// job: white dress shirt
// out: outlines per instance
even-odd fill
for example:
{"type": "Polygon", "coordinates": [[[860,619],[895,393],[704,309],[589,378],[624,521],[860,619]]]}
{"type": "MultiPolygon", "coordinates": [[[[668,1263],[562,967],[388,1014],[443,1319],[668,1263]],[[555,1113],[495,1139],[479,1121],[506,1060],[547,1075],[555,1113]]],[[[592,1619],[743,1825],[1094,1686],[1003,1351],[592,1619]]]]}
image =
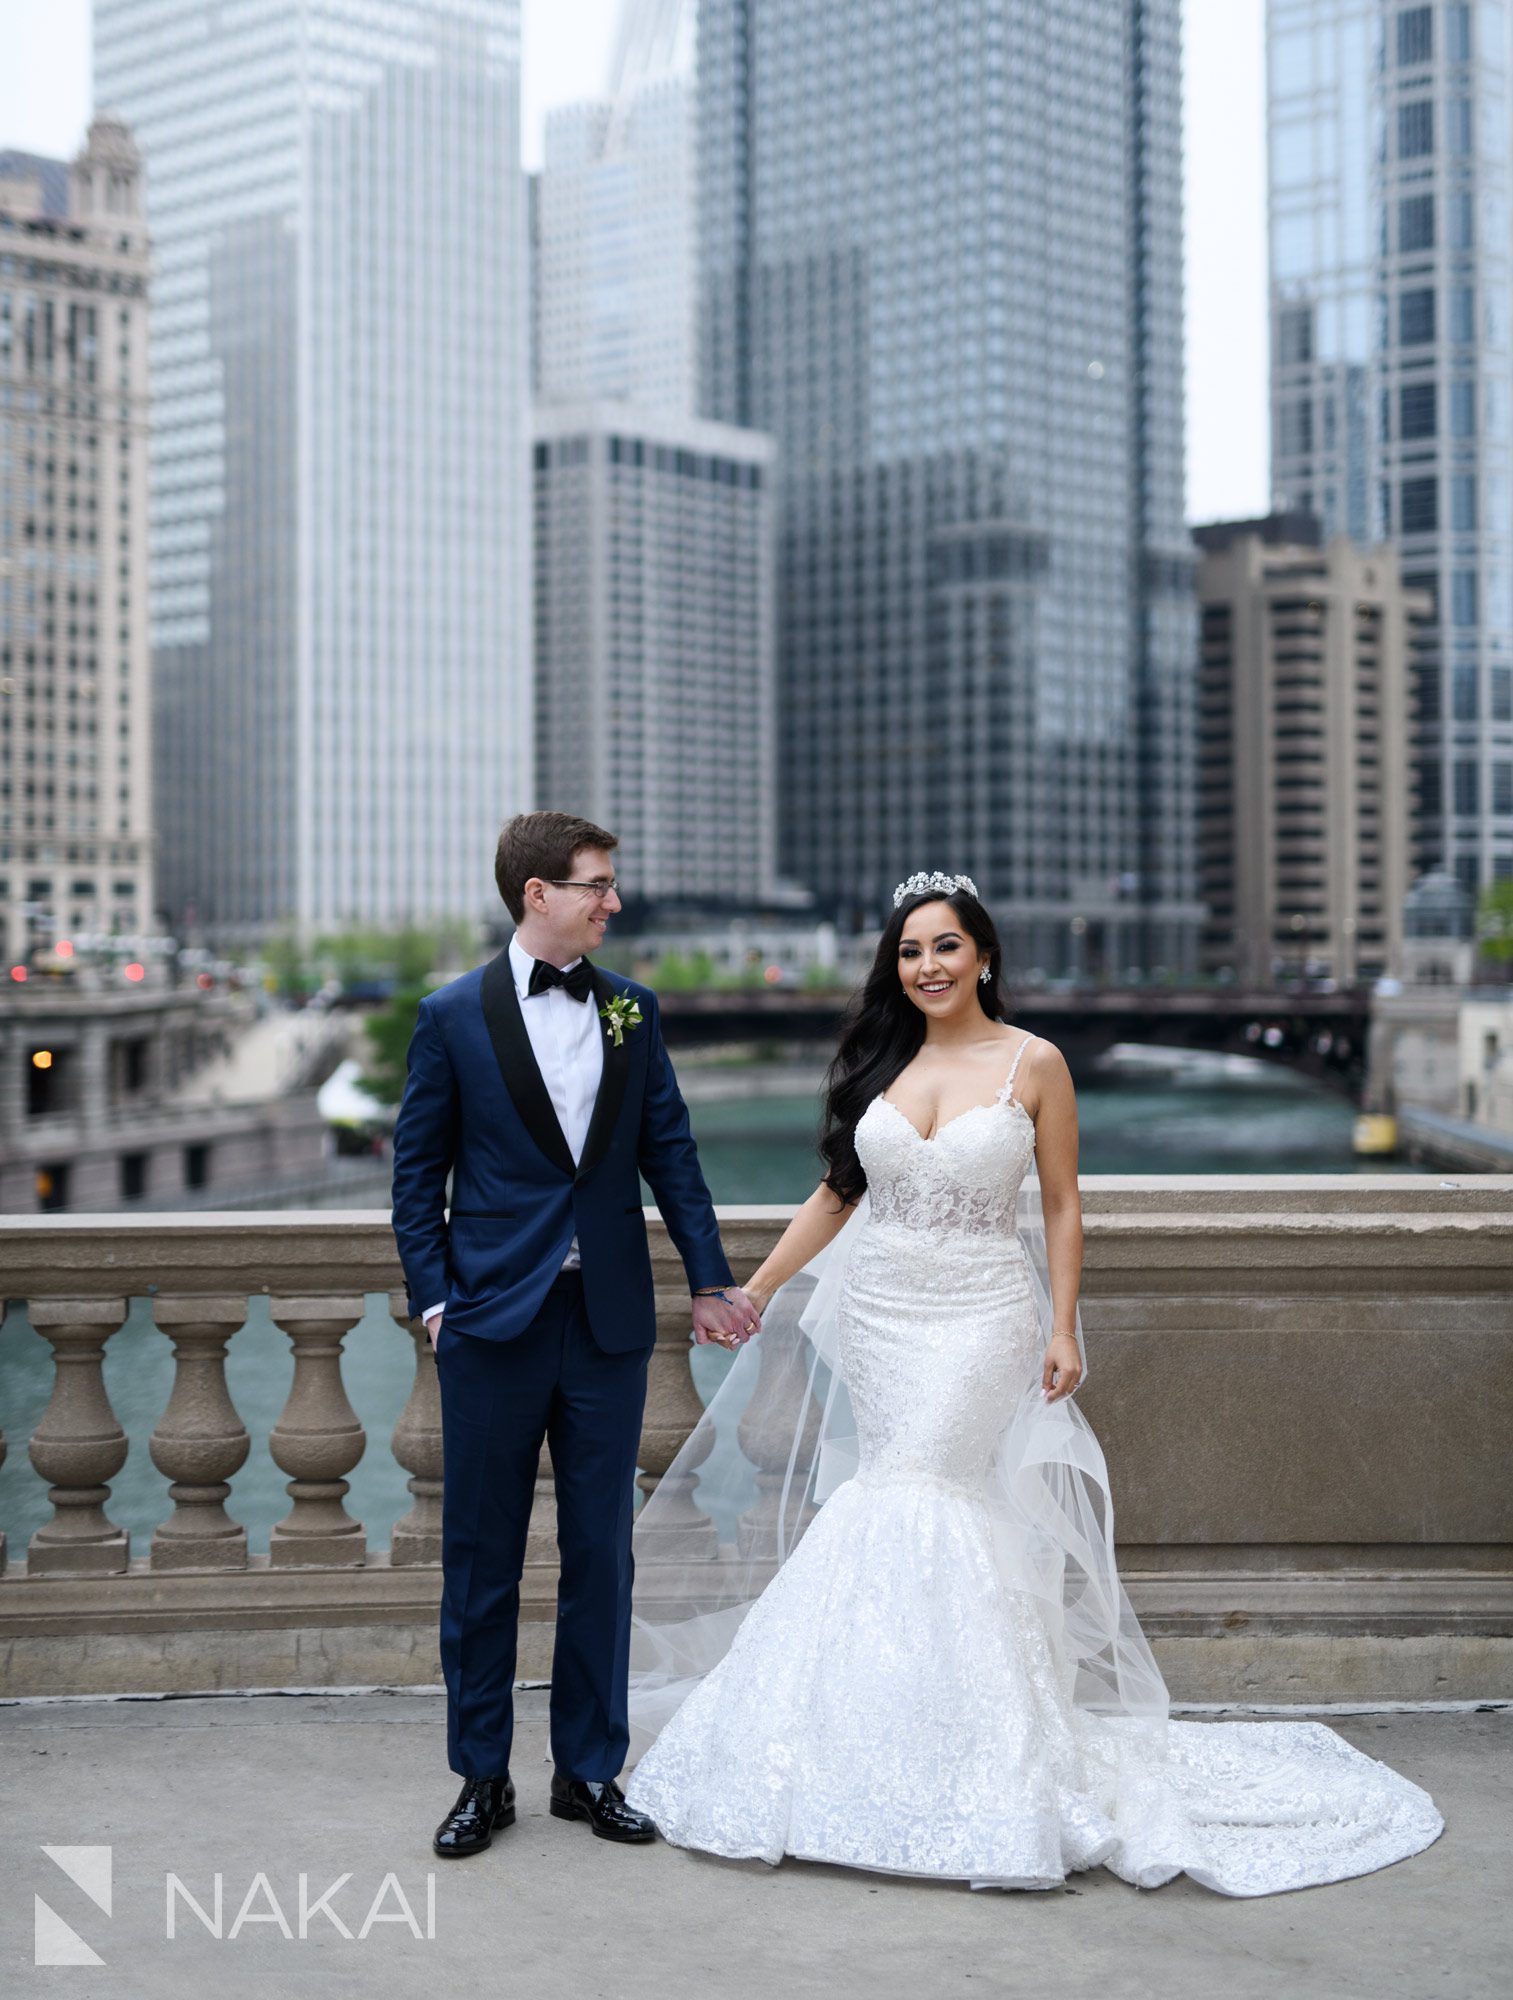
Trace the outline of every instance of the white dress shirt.
{"type": "MultiPolygon", "coordinates": [[[[560,985],[530,996],[529,983],[535,960],[511,935],[508,953],[527,1034],[551,1102],[575,1163],[580,1161],[602,1077],[604,1041],[594,1000],[577,1001],[560,985]]],[[[569,1269],[581,1266],[581,1254],[575,1234],[561,1268],[569,1269]]],[[[427,1309],[421,1317],[427,1322],[445,1306],[443,1301],[427,1309]]]]}

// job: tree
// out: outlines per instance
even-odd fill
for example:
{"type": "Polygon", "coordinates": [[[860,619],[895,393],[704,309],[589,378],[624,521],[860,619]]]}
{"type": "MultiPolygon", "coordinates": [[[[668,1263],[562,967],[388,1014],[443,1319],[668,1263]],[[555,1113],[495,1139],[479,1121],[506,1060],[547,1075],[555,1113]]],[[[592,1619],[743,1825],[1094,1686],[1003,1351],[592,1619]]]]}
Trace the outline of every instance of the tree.
{"type": "Polygon", "coordinates": [[[403,1096],[407,1071],[407,1053],[416,1023],[420,1001],[430,989],[428,980],[418,980],[397,989],[387,1004],[366,1017],[365,1027],[372,1058],[358,1079],[359,1087],[384,1105],[397,1107],[403,1096]]]}
{"type": "Polygon", "coordinates": [[[1503,878],[1490,883],[1483,891],[1479,900],[1477,918],[1477,933],[1482,953],[1494,962],[1505,963],[1513,960],[1513,879],[1503,878]]]}

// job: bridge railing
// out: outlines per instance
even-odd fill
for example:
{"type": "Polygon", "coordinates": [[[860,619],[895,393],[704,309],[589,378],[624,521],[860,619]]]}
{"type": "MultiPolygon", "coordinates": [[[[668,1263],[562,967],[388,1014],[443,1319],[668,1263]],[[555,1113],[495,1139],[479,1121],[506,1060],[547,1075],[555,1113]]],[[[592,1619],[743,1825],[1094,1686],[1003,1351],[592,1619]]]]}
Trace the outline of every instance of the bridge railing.
{"type": "MultiPolygon", "coordinates": [[[[1513,1177],[1104,1177],[1085,1181],[1084,1322],[1095,1365],[1082,1403],[1110,1459],[1125,1580],[1175,1690],[1189,1700],[1506,1692],[1513,1669],[1513,1495],[1505,1465],[1513,1423],[1513,1177]]],[[[24,1544],[0,1549],[0,1694],[231,1686],[435,1682],[443,1463],[436,1373],[424,1330],[409,1321],[385,1214],[313,1212],[0,1219],[0,1290],[26,1305],[0,1329],[0,1419],[47,1491],[48,1508],[24,1544]],[[228,1501],[254,1442],[227,1382],[226,1360],[256,1311],[287,1339],[293,1375],[265,1448],[286,1489],[261,1551],[228,1501]],[[349,1397],[346,1342],[377,1293],[408,1356],[409,1393],[387,1434],[368,1435],[349,1397]],[[136,1300],[172,1351],[171,1390],[148,1432],[129,1437],[108,1394],[104,1360],[136,1300]],[[383,1542],[354,1513],[349,1475],[371,1453],[389,1455],[408,1490],[405,1509],[383,1542]],[[166,1489],[164,1519],[137,1545],[113,1517],[111,1490],[132,1453],[145,1454],[166,1489]],[[50,1399],[23,1440],[8,1405],[18,1341],[39,1336],[52,1350],[50,1399]]],[[[703,1406],[691,1362],[686,1280],[664,1228],[651,1219],[658,1316],[640,1456],[643,1491],[660,1481],[703,1406]]],[[[555,1597],[555,1524],[549,1456],[543,1453],[522,1594],[522,1673],[546,1671],[555,1597]]],[[[771,1207],[722,1210],[725,1243],[738,1276],[758,1265],[792,1211],[771,1207]]],[[[696,1475],[684,1496],[683,1556],[699,1544],[718,1562],[722,1532],[699,1507],[696,1475]]],[[[763,1441],[743,1437],[759,1496],[763,1441]]]]}

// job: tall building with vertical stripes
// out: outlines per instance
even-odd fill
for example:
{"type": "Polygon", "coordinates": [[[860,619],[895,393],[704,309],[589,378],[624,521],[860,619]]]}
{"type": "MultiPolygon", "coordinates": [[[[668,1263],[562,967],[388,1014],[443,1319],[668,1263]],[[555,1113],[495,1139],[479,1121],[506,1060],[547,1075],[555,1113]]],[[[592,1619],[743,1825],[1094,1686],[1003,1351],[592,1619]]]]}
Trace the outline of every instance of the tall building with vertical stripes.
{"type": "Polygon", "coordinates": [[[1180,0],[824,0],[702,0],[697,51],[701,397],[707,416],[772,433],[778,445],[778,833],[782,874],[809,883],[843,920],[881,917],[897,881],[922,867],[970,872],[1000,922],[1010,966],[1024,972],[1193,970],[1200,926],[1194,835],[1195,610],[1183,504],[1180,0]]]}
{"type": "Polygon", "coordinates": [[[1327,533],[1399,545],[1405,582],[1433,600],[1430,638],[1415,659],[1411,688],[1414,875],[1445,869],[1470,891],[1513,873],[1513,351],[1510,341],[1513,168],[1509,121],[1510,15],[1501,0],[1268,0],[1268,46],[1273,485],[1277,505],[1314,511],[1327,533]]]}
{"type": "Polygon", "coordinates": [[[519,0],[272,0],[208,7],[203,0],[94,0],[95,99],[129,120],[145,157],[155,268],[152,316],[152,587],[162,899],[173,924],[223,940],[490,913],[498,905],[490,867],[499,824],[532,794],[525,199],[519,164],[519,0]]]}

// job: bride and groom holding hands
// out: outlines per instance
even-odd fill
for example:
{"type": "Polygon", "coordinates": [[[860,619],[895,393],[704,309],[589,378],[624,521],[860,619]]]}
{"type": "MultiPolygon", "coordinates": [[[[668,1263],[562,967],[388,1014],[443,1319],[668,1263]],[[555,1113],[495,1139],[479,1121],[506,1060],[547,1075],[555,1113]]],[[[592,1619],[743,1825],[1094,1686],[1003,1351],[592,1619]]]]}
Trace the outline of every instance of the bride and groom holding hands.
{"type": "Polygon", "coordinates": [[[550,1811],[615,1842],[669,1841],[732,1858],[801,1858],[1003,1888],[1048,1888],[1099,1864],[1145,1888],[1184,1872],[1228,1895],[1258,1895],[1367,1872],[1421,1850],[1443,1827],[1427,1794],[1317,1722],[1197,1724],[1167,1720],[1165,1687],[1117,1579],[1108,1482],[1096,1441],[1072,1398],[1084,1371],[1077,1306],[1082,1251],[1074,1085],[1059,1050],[1004,1019],[998,937],[969,877],[918,874],[899,885],[869,973],[848,1009],[824,1091],[820,1183],[744,1286],[729,1268],[651,990],[590,961],[616,909],[612,833],[578,817],[542,811],[512,818],[499,837],[495,880],[517,928],[504,951],[421,1001],[394,1140],[393,1220],[412,1316],[425,1319],[436,1355],[444,1444],[441,1657],[447,1692],[448,1762],[463,1786],[432,1840],[438,1855],[476,1854],[516,1815],[511,1756],[519,1590],[541,1443],[551,1451],[561,1561],[550,1700],[550,1811]],[[634,1480],[656,1310],[640,1183],[644,1176],[688,1276],[693,1337],[738,1351],[728,1386],[759,1419],[794,1427],[786,1464],[804,1503],[732,1596],[711,1611],[705,1564],[690,1563],[687,1602],[637,1600],[635,1550],[658,1498],[634,1519],[634,1480]],[[807,1357],[804,1396],[734,1378],[760,1361],[765,1331],[807,1357]],[[819,1383],[833,1456],[827,1491],[807,1390],[819,1383]]]}

